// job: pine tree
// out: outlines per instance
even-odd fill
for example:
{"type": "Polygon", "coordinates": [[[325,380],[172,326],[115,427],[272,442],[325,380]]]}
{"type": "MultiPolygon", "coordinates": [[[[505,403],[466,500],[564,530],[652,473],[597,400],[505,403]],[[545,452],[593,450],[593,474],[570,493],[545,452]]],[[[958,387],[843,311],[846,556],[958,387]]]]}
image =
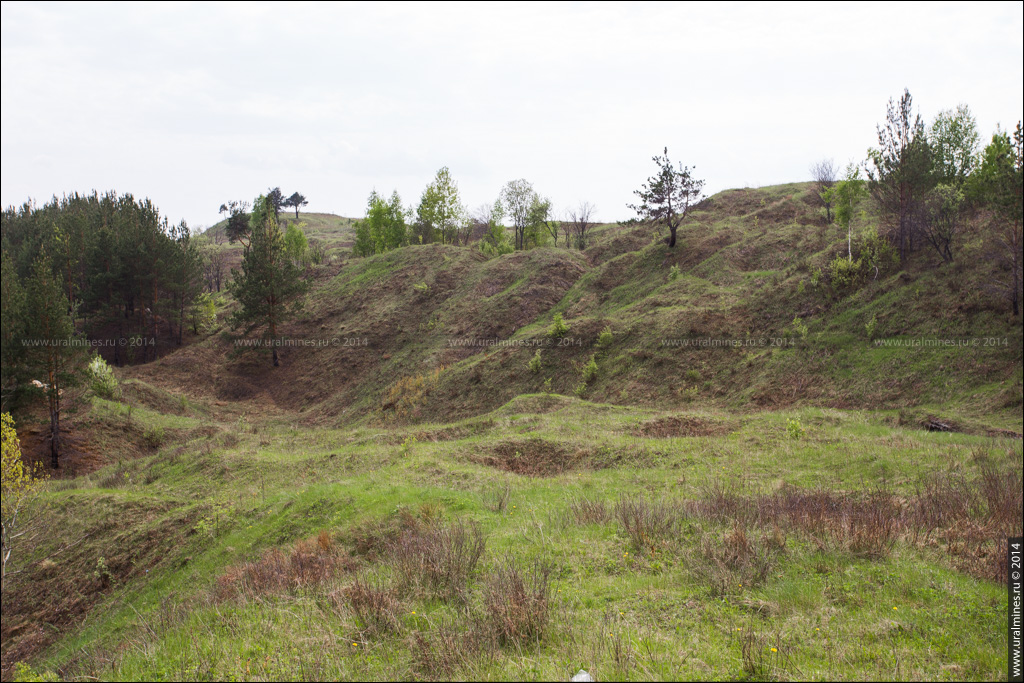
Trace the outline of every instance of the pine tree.
{"type": "Polygon", "coordinates": [[[655,222],[664,220],[670,232],[668,247],[675,248],[677,230],[690,208],[702,200],[704,181],[692,177],[690,168],[680,165],[677,171],[668,157],[666,146],[662,157],[656,156],[651,159],[659,166],[658,174],[649,178],[641,189],[633,192],[642,200],[640,205],[627,205],[637,212],[642,220],[655,222]]]}
{"type": "Polygon", "coordinates": [[[77,371],[84,357],[84,347],[79,346],[61,276],[55,273],[49,260],[42,254],[35,262],[26,289],[26,352],[29,371],[38,375],[33,378],[46,396],[51,428],[50,451],[52,468],[58,469],[61,444],[60,422],[64,390],[77,384],[77,371]]]}
{"type": "Polygon", "coordinates": [[[306,284],[300,277],[300,270],[288,255],[283,235],[279,225],[276,212],[265,196],[261,196],[255,202],[250,220],[250,240],[244,250],[241,272],[234,268],[228,290],[241,306],[232,316],[233,327],[245,327],[246,332],[263,327],[263,336],[272,347],[273,366],[279,366],[277,347],[278,326],[301,305],[300,296],[306,292],[306,284]]]}

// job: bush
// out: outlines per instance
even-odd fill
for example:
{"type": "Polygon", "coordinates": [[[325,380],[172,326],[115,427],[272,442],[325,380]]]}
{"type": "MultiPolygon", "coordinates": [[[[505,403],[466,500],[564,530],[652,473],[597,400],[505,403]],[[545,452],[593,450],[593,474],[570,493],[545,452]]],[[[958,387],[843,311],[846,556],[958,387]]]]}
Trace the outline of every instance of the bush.
{"type": "Polygon", "coordinates": [[[595,357],[592,355],[588,363],[583,367],[582,378],[584,383],[590,383],[597,377],[599,370],[595,357]]]}
{"type": "Polygon", "coordinates": [[[209,293],[205,292],[199,295],[193,303],[189,311],[190,322],[194,334],[206,333],[212,329],[216,322],[216,306],[213,298],[209,293]]]}
{"type": "Polygon", "coordinates": [[[869,340],[873,340],[875,334],[877,323],[877,315],[873,313],[871,320],[865,324],[865,331],[869,340]]]}
{"type": "Polygon", "coordinates": [[[564,321],[561,313],[555,313],[553,317],[552,323],[547,332],[548,337],[553,339],[564,338],[570,330],[569,326],[564,321]]]}
{"type": "Polygon", "coordinates": [[[97,355],[92,358],[87,367],[87,372],[89,376],[89,386],[96,395],[102,398],[110,400],[118,400],[121,396],[118,382],[112,370],[102,357],[97,355]]]}
{"type": "Polygon", "coordinates": [[[606,326],[599,335],[596,344],[598,348],[605,348],[611,345],[613,338],[613,334],[609,326],[606,326]]]}
{"type": "Polygon", "coordinates": [[[538,348],[534,355],[528,363],[528,369],[534,374],[538,374],[542,368],[541,352],[538,348]]]}
{"type": "Polygon", "coordinates": [[[487,621],[497,642],[502,645],[512,644],[517,646],[542,640],[549,620],[550,567],[535,564],[529,572],[523,570],[509,557],[489,576],[484,588],[484,605],[487,621]]]}
{"type": "Polygon", "coordinates": [[[676,280],[680,274],[680,270],[677,265],[673,265],[670,269],[669,274],[669,280],[672,281],[676,280]]]}
{"type": "Polygon", "coordinates": [[[787,422],[787,434],[791,439],[798,440],[804,436],[805,430],[799,421],[795,419],[789,419],[787,422]]]}

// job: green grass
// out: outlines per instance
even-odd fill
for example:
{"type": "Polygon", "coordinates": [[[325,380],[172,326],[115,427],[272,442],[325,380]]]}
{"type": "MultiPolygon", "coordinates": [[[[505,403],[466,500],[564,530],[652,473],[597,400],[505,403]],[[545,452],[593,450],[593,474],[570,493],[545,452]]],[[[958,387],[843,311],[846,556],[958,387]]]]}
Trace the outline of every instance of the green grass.
{"type": "MultiPolygon", "coordinates": [[[[807,534],[787,529],[784,549],[764,580],[746,586],[743,571],[712,571],[706,550],[725,547],[733,524],[687,515],[681,532],[655,553],[637,551],[616,519],[579,525],[571,521],[570,502],[581,498],[604,501],[611,510],[623,494],[668,501],[699,500],[713,483],[732,482],[751,492],[779,491],[782,486],[855,492],[884,483],[901,496],[911,496],[919,483],[940,472],[975,473],[983,461],[1020,473],[1022,453],[1018,442],[891,428],[883,414],[810,408],[749,416],[711,411],[665,412],[526,395],[485,417],[448,425],[324,430],[269,423],[223,425],[229,438],[188,441],[113,469],[103,470],[51,493],[57,544],[90,534],[85,542],[56,557],[55,568],[96,604],[82,625],[65,630],[33,664],[36,670],[113,680],[310,678],[385,679],[449,676],[423,657],[421,647],[453,629],[468,643],[473,623],[485,623],[484,584],[506,556],[551,566],[550,626],[538,642],[451,654],[451,676],[488,679],[569,677],[582,666],[600,680],[679,678],[937,678],[962,680],[998,678],[1004,665],[1004,595],[1001,585],[974,577],[941,549],[902,538],[886,557],[862,557],[839,548],[821,550],[807,534]],[[401,595],[398,633],[372,635],[339,596],[360,575],[384,585],[396,578],[391,563],[362,557],[324,583],[245,597],[218,598],[218,579],[270,548],[285,548],[326,530],[342,555],[353,554],[353,530],[376,520],[392,519],[402,510],[480,526],[488,542],[481,565],[468,582],[468,603],[453,603],[414,593],[401,595]],[[552,476],[522,476],[491,467],[485,457],[502,443],[513,443],[527,458],[547,444],[578,454],[577,465],[552,476]],[[710,436],[642,436],[647,426],[670,418],[725,428],[710,436]],[[788,419],[800,420],[806,434],[795,441],[785,431],[788,419]],[[490,506],[495,492],[508,488],[507,504],[499,512],[490,506]],[[107,584],[94,576],[105,565],[113,577],[107,584]],[[555,411],[535,413],[546,401],[555,411]]],[[[136,409],[133,418],[149,429],[183,419],[136,409]]],[[[755,543],[766,542],[770,529],[748,526],[755,543]]]]}

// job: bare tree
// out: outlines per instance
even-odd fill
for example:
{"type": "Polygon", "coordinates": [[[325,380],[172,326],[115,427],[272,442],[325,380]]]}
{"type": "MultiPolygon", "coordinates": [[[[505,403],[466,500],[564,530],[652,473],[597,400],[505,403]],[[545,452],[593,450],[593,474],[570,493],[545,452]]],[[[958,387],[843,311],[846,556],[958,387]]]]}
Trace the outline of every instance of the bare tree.
{"type": "Polygon", "coordinates": [[[595,208],[590,202],[583,201],[574,209],[568,211],[569,222],[572,227],[572,234],[577,248],[581,250],[586,249],[589,232],[596,223],[591,219],[595,208]]]}
{"type": "Polygon", "coordinates": [[[810,168],[811,175],[815,185],[814,186],[815,193],[826,209],[827,221],[830,225],[833,219],[832,212],[832,200],[831,195],[827,192],[834,186],[838,180],[838,168],[833,159],[826,159],[813,164],[810,168]]]}

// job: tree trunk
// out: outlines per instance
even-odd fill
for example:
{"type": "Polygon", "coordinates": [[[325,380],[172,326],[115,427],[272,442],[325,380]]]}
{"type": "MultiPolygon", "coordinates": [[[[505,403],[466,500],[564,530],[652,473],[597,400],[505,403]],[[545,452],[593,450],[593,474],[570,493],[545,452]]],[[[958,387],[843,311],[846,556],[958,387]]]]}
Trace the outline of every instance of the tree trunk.
{"type": "Polygon", "coordinates": [[[51,408],[51,439],[50,443],[51,463],[52,469],[59,469],[60,434],[59,415],[59,408],[51,408]]]}
{"type": "Polygon", "coordinates": [[[676,244],[676,238],[677,226],[670,226],[670,233],[669,248],[674,248],[676,244]]]}

